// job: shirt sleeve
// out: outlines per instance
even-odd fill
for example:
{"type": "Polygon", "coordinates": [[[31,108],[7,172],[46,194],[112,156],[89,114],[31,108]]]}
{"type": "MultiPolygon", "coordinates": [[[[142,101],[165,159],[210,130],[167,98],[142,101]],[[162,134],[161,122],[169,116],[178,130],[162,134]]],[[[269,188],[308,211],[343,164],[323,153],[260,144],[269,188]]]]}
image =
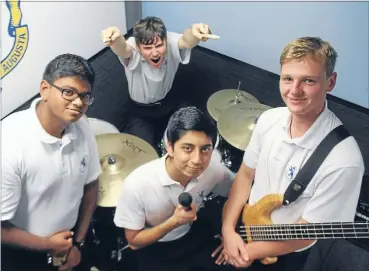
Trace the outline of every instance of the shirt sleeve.
{"type": "Polygon", "coordinates": [[[133,186],[135,182],[134,176],[129,176],[123,182],[117,204],[114,218],[114,222],[117,227],[133,230],[140,230],[144,228],[146,219],[145,216],[145,212],[143,203],[140,197],[139,189],[133,186]]]}
{"type": "Polygon", "coordinates": [[[22,186],[21,177],[22,172],[21,165],[22,153],[19,147],[20,143],[18,142],[19,146],[15,146],[14,141],[15,139],[11,136],[5,133],[6,127],[2,126],[2,139],[1,146],[2,150],[1,183],[1,221],[9,220],[13,218],[17,210],[19,202],[21,198],[21,192],[22,186]]]}
{"type": "Polygon", "coordinates": [[[175,60],[183,64],[188,64],[190,60],[191,54],[191,49],[181,49],[178,47],[178,43],[179,39],[184,35],[172,32],[167,32],[167,43],[171,50],[170,50],[175,60]]]}
{"type": "Polygon", "coordinates": [[[228,196],[234,180],[235,178],[235,174],[226,167],[220,163],[219,162],[219,166],[220,172],[219,173],[222,177],[218,183],[217,183],[212,191],[215,194],[224,197],[228,197],[228,196]]]}
{"type": "Polygon", "coordinates": [[[330,222],[350,222],[354,220],[359,197],[364,170],[359,167],[342,167],[335,170],[332,170],[321,179],[312,197],[308,202],[306,207],[303,213],[302,218],[311,223],[330,222]]]}
{"type": "Polygon", "coordinates": [[[252,133],[249,143],[246,148],[244,154],[243,158],[243,162],[249,167],[253,169],[256,169],[259,156],[261,149],[261,141],[260,143],[262,132],[260,131],[261,129],[263,120],[265,117],[265,113],[267,112],[264,112],[259,118],[255,127],[252,133]]]}
{"type": "Polygon", "coordinates": [[[91,127],[88,124],[86,120],[83,124],[86,137],[88,144],[89,156],[89,160],[87,161],[88,165],[88,170],[85,182],[85,185],[97,180],[100,175],[102,171],[99,157],[98,148],[95,136],[92,131],[91,127]]]}
{"type": "Polygon", "coordinates": [[[129,70],[133,70],[136,69],[141,58],[141,56],[137,49],[136,44],[134,37],[130,37],[126,42],[128,44],[134,49],[130,58],[123,58],[118,56],[119,59],[123,66],[129,70]]]}

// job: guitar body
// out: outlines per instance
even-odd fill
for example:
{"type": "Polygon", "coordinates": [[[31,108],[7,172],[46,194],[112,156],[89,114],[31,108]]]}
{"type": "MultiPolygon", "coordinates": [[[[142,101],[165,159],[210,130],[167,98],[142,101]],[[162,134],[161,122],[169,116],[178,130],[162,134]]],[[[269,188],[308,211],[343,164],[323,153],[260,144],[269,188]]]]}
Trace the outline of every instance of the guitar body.
{"type": "MultiPolygon", "coordinates": [[[[252,243],[254,241],[272,241],[295,240],[307,240],[361,238],[369,238],[369,222],[333,222],[313,223],[273,224],[271,218],[271,213],[276,209],[283,205],[284,194],[271,194],[265,196],[253,205],[246,204],[241,217],[240,218],[242,221],[239,232],[243,240],[248,243],[252,243]]],[[[277,257],[268,257],[260,260],[265,265],[276,263],[277,257]]]]}
{"type": "MultiPolygon", "coordinates": [[[[246,204],[243,211],[242,217],[242,221],[245,226],[252,225],[268,225],[273,224],[271,220],[271,212],[275,209],[281,206],[283,202],[283,194],[271,194],[265,196],[259,200],[256,204],[252,205],[246,204]]],[[[268,257],[260,260],[263,264],[267,265],[269,264],[273,264],[277,262],[277,257],[268,257]]],[[[251,231],[247,227],[245,228],[247,239],[247,243],[253,242],[252,237],[251,231]]]]}

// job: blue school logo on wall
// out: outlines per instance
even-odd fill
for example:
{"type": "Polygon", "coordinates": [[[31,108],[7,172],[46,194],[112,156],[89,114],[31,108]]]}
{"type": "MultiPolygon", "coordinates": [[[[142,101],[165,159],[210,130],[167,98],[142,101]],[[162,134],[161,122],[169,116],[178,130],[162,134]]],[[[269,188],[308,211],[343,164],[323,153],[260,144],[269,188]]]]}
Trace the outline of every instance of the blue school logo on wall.
{"type": "Polygon", "coordinates": [[[4,59],[1,60],[0,79],[2,79],[14,69],[20,62],[24,56],[27,50],[29,38],[29,33],[27,25],[22,24],[21,0],[6,0],[5,3],[10,15],[7,32],[7,34],[13,41],[13,45],[9,52],[4,59]]]}

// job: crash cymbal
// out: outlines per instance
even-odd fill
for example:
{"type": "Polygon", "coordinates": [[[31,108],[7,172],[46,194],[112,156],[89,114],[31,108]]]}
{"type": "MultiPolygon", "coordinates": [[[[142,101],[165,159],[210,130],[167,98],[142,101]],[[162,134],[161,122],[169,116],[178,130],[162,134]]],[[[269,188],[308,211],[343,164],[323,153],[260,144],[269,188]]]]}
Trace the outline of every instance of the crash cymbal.
{"type": "Polygon", "coordinates": [[[220,114],[217,123],[217,127],[220,134],[229,144],[238,149],[244,151],[249,143],[250,139],[258,118],[263,112],[271,108],[269,106],[257,103],[249,103],[247,104],[241,104],[230,107],[220,114]]]}
{"type": "Polygon", "coordinates": [[[98,181],[99,185],[99,189],[97,205],[103,207],[115,207],[121,190],[120,191],[121,184],[128,175],[135,169],[141,165],[159,157],[155,149],[148,143],[144,140],[136,136],[123,133],[96,134],[96,137],[102,171],[98,181]]]}
{"type": "Polygon", "coordinates": [[[217,121],[220,114],[225,110],[230,107],[234,105],[241,104],[246,104],[251,102],[256,103],[260,103],[255,97],[248,93],[244,91],[236,89],[225,89],[216,92],[210,96],[207,102],[207,109],[212,118],[217,121]]]}

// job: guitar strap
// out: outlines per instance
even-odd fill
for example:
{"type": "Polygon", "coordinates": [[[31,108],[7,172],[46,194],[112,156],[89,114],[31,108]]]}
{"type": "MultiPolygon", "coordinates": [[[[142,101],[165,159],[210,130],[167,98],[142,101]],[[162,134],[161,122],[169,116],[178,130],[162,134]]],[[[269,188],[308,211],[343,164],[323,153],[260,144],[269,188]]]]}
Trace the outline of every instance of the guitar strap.
{"type": "Polygon", "coordinates": [[[333,148],[335,146],[340,142],[350,136],[349,132],[341,125],[334,129],[325,137],[314,151],[313,153],[294,179],[290,184],[284,194],[283,205],[287,205],[296,200],[306,188],[309,183],[325,159],[333,148]]]}

